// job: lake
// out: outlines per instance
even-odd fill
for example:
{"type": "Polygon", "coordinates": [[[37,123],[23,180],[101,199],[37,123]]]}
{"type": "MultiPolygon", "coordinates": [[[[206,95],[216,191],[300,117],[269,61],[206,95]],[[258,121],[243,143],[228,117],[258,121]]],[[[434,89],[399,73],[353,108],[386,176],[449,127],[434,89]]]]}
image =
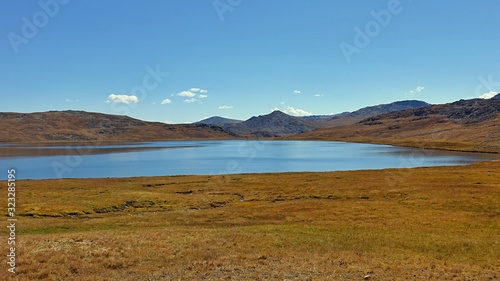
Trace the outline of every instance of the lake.
{"type": "Polygon", "coordinates": [[[468,164],[476,162],[500,159],[500,155],[496,154],[454,152],[397,147],[393,146],[325,141],[282,141],[206,140],[202,141],[171,141],[113,144],[91,145],[17,145],[1,144],[0,155],[0,179],[7,179],[7,169],[16,168],[17,179],[86,178],[126,177],[145,176],[233,174],[240,173],[297,172],[309,171],[314,172],[371,169],[398,168],[468,164]]]}

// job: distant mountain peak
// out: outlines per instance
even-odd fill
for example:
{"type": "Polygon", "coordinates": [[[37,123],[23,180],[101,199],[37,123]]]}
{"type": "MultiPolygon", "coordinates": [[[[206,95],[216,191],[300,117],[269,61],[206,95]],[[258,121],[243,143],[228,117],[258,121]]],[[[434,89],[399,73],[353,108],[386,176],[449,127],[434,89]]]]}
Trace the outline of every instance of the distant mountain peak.
{"type": "Polygon", "coordinates": [[[201,124],[214,125],[218,125],[233,124],[242,122],[241,120],[231,119],[219,116],[214,116],[198,121],[199,122],[195,122],[195,124],[201,124]]]}
{"type": "Polygon", "coordinates": [[[315,129],[317,128],[316,124],[298,117],[291,116],[279,110],[274,111],[265,115],[254,116],[243,122],[236,124],[229,124],[223,127],[227,131],[242,136],[273,137],[291,135],[296,134],[315,129]]]}
{"type": "Polygon", "coordinates": [[[268,115],[275,114],[281,114],[288,115],[282,111],[278,109],[275,110],[268,115]]]}
{"type": "Polygon", "coordinates": [[[491,99],[500,99],[500,93],[496,94],[498,95],[496,95],[491,99]]]}

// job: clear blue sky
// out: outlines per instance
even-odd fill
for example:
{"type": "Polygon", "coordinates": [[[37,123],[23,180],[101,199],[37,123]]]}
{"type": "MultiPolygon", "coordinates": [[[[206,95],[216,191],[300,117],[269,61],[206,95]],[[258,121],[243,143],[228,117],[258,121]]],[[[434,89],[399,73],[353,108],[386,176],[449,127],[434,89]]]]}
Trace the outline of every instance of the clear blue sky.
{"type": "Polygon", "coordinates": [[[13,1],[1,0],[0,8],[0,112],[33,112],[70,109],[126,115],[145,120],[176,123],[191,122],[216,115],[239,119],[268,113],[277,108],[292,114],[328,114],[350,111],[366,106],[408,99],[418,99],[433,103],[442,103],[479,96],[492,91],[500,91],[500,41],[499,22],[500,0],[473,1],[387,0],[378,1],[286,0],[185,0],[179,1],[69,0],[13,1]]]}

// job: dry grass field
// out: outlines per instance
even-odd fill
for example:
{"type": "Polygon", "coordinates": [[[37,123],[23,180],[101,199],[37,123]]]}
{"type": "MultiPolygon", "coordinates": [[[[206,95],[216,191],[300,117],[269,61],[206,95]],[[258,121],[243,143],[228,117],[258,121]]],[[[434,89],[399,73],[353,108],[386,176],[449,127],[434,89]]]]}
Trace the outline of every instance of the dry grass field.
{"type": "MultiPolygon", "coordinates": [[[[187,176],[113,179],[74,179],[23,181],[17,182],[17,271],[15,275],[8,273],[6,264],[2,263],[1,280],[500,280],[500,162],[486,162],[467,166],[318,173],[251,174],[216,176],[187,176]]],[[[7,254],[6,227],[1,227],[1,252],[7,254]]]]}

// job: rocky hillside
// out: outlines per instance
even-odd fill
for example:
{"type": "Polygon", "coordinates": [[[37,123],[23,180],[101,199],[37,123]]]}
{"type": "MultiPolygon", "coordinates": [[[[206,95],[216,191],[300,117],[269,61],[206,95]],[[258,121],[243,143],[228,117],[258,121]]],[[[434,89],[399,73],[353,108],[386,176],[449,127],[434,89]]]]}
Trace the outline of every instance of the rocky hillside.
{"type": "Polygon", "coordinates": [[[280,111],[275,111],[267,115],[253,117],[243,122],[236,124],[230,124],[222,126],[223,129],[231,133],[241,136],[262,138],[284,136],[297,134],[316,129],[320,127],[315,122],[288,115],[280,111]]]}
{"type": "Polygon", "coordinates": [[[317,130],[292,137],[299,139],[320,139],[373,142],[400,144],[406,141],[414,143],[451,143],[468,142],[470,146],[469,150],[480,151],[500,151],[500,98],[487,100],[483,99],[462,100],[448,104],[427,106],[422,108],[405,110],[369,117],[355,124],[317,130]]]}
{"type": "Polygon", "coordinates": [[[204,123],[218,125],[228,132],[239,136],[265,138],[287,136],[298,134],[320,128],[332,127],[349,124],[353,124],[365,118],[376,115],[410,108],[418,108],[429,105],[425,102],[412,100],[413,101],[401,101],[392,103],[373,106],[363,108],[354,112],[347,112],[335,115],[322,115],[299,117],[290,116],[280,111],[275,111],[267,115],[253,117],[243,122],[235,120],[218,117],[214,117],[203,120],[197,123],[204,123]]]}
{"type": "Polygon", "coordinates": [[[421,119],[426,119],[435,116],[440,116],[443,118],[440,122],[444,123],[452,121],[457,123],[468,124],[473,124],[495,119],[500,112],[500,102],[498,98],[495,98],[490,100],[481,99],[461,100],[453,103],[429,106],[417,109],[400,111],[379,115],[362,120],[360,123],[365,124],[369,124],[380,121],[378,120],[405,118],[411,117],[415,120],[421,119]]]}
{"type": "Polygon", "coordinates": [[[421,108],[430,105],[424,101],[412,100],[407,100],[405,101],[399,101],[387,104],[384,104],[366,107],[353,112],[348,112],[333,116],[331,118],[318,120],[325,122],[325,126],[330,127],[353,124],[362,120],[369,117],[382,114],[398,111],[409,109],[421,108]]]}
{"type": "Polygon", "coordinates": [[[179,139],[221,139],[234,138],[234,136],[224,131],[220,127],[202,124],[178,125],[142,121],[125,116],[111,115],[78,111],[52,111],[37,113],[0,113],[0,142],[21,142],[44,141],[133,141],[179,139]]]}

